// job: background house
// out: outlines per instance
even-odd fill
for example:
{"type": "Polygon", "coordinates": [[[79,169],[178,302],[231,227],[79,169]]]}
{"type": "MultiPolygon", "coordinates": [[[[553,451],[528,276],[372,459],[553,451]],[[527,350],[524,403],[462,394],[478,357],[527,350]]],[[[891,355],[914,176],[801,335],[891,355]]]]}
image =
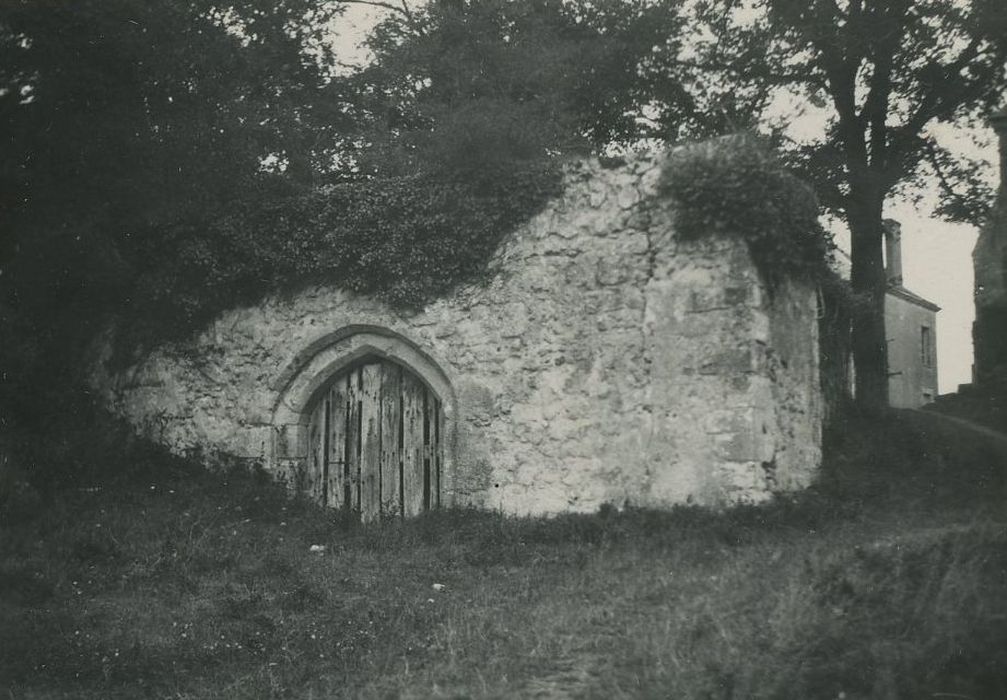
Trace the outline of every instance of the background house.
{"type": "MultiPolygon", "coordinates": [[[[938,378],[936,344],[936,315],[940,307],[906,288],[903,283],[901,240],[901,225],[893,219],[885,219],[885,263],[888,286],[885,301],[885,319],[890,405],[897,408],[915,408],[933,402],[938,394],[938,378]]],[[[850,261],[846,253],[841,251],[837,272],[847,280],[850,275],[850,261]]],[[[848,391],[853,395],[855,369],[851,357],[846,365],[850,369],[848,391]]]]}
{"type": "Polygon", "coordinates": [[[901,245],[901,226],[896,220],[885,219],[886,271],[889,286],[885,301],[885,315],[890,405],[899,408],[915,408],[932,402],[938,394],[936,343],[936,315],[940,307],[906,288],[903,283],[901,245]]]}

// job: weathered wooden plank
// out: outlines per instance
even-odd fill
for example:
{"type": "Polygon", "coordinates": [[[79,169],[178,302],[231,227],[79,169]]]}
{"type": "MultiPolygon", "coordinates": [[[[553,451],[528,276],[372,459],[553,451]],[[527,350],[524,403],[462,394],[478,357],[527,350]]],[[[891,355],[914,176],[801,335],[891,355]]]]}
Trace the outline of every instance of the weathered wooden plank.
{"type": "Polygon", "coordinates": [[[408,517],[420,514],[424,509],[423,468],[423,402],[426,389],[418,380],[405,372],[402,381],[402,408],[403,420],[402,443],[402,478],[403,514],[408,517]]]}
{"type": "Polygon", "coordinates": [[[361,410],[361,517],[364,522],[371,522],[380,518],[381,501],[381,365],[377,362],[372,362],[361,367],[361,390],[360,394],[361,410]]]}
{"type": "Polygon", "coordinates": [[[441,478],[443,449],[441,437],[442,433],[443,413],[441,401],[435,398],[434,405],[435,414],[434,415],[433,462],[433,482],[434,486],[433,507],[438,508],[441,506],[442,483],[441,478]]]}
{"type": "Polygon", "coordinates": [[[323,400],[323,412],[322,419],[320,423],[320,430],[322,438],[322,443],[319,458],[319,486],[317,495],[321,498],[317,499],[323,504],[328,503],[329,457],[330,448],[329,444],[331,436],[329,427],[330,423],[331,402],[330,398],[327,394],[323,400]]]}
{"type": "Polygon", "coordinates": [[[356,368],[348,375],[347,390],[347,400],[348,406],[345,450],[347,457],[347,464],[346,477],[349,509],[359,514],[361,504],[360,482],[361,478],[361,427],[360,382],[361,376],[360,369],[356,368]]]}
{"type": "Polygon", "coordinates": [[[329,393],[330,406],[328,423],[329,445],[328,483],[326,505],[342,510],[347,507],[346,482],[346,470],[347,466],[346,455],[347,405],[347,377],[341,376],[333,384],[329,393]]]}
{"type": "Polygon", "coordinates": [[[381,364],[381,511],[384,516],[401,515],[400,492],[400,409],[402,396],[401,389],[401,367],[395,363],[386,361],[381,364]]]}
{"type": "Polygon", "coordinates": [[[312,498],[338,509],[349,509],[368,522],[387,514],[413,516],[441,505],[443,485],[444,423],[442,402],[420,379],[394,362],[376,360],[356,367],[337,378],[312,413],[309,424],[309,452],[305,487],[312,498]]]}
{"type": "Polygon", "coordinates": [[[432,502],[432,438],[433,400],[432,393],[426,388],[423,393],[422,414],[423,436],[423,448],[422,452],[423,464],[423,498],[424,510],[430,510],[432,502]]]}
{"type": "Polygon", "coordinates": [[[309,440],[308,465],[304,487],[307,496],[319,503],[323,503],[324,483],[324,465],[325,455],[324,451],[325,419],[326,399],[320,400],[311,414],[309,426],[309,440]]]}

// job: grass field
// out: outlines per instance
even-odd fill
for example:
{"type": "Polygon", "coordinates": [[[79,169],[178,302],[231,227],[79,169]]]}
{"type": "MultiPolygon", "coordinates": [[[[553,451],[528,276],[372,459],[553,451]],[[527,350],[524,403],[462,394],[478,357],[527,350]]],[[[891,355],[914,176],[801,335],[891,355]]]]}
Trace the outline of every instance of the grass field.
{"type": "Polygon", "coordinates": [[[209,474],[164,457],[148,457],[125,477],[94,490],[59,491],[38,501],[24,496],[8,503],[0,527],[0,698],[519,697],[816,698],[1007,698],[1007,467],[972,439],[932,444],[895,417],[848,424],[830,444],[826,473],[818,487],[793,499],[719,514],[687,508],[661,513],[633,509],[551,519],[516,519],[489,513],[445,511],[410,522],[361,528],[306,504],[287,501],[279,490],[253,474],[209,474]]]}

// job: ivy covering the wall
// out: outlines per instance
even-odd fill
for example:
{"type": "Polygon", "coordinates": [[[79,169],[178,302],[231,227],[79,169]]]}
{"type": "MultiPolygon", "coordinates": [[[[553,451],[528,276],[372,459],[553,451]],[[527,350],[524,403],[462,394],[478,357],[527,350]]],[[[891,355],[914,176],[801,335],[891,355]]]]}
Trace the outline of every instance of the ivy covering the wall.
{"type": "MultiPolygon", "coordinates": [[[[129,336],[121,339],[133,347],[189,334],[229,307],[254,304],[269,294],[294,292],[316,283],[374,296],[402,310],[419,308],[462,284],[478,281],[502,238],[534,215],[562,189],[559,159],[543,159],[502,167],[467,178],[431,173],[370,179],[270,196],[252,206],[235,209],[210,221],[171,229],[166,235],[150,238],[150,250],[135,250],[142,271],[130,292],[129,336]]],[[[752,137],[728,137],[675,149],[663,169],[660,191],[674,201],[679,236],[693,240],[717,231],[743,238],[770,289],[787,276],[820,284],[827,277],[832,240],[818,222],[819,209],[812,190],[786,170],[769,150],[752,137]]]]}
{"type": "Polygon", "coordinates": [[[135,254],[149,268],[136,278],[123,328],[131,337],[121,338],[126,347],[180,337],[196,330],[226,308],[255,303],[270,294],[292,293],[316,283],[375,296],[402,310],[418,308],[463,283],[477,282],[503,236],[534,215],[548,201],[561,191],[561,170],[551,162],[543,161],[510,168],[477,180],[421,175],[378,178],[317,188],[270,199],[191,226],[176,226],[167,233],[171,240],[152,236],[149,250],[139,249],[135,254]]]}
{"type": "Polygon", "coordinates": [[[819,222],[820,208],[812,188],[787,171],[774,154],[753,136],[739,135],[681,147],[673,151],[662,172],[660,190],[675,203],[677,231],[684,239],[695,240],[715,232],[740,237],[746,242],[757,267],[771,290],[786,278],[800,279],[818,284],[829,275],[833,240],[819,222]]]}

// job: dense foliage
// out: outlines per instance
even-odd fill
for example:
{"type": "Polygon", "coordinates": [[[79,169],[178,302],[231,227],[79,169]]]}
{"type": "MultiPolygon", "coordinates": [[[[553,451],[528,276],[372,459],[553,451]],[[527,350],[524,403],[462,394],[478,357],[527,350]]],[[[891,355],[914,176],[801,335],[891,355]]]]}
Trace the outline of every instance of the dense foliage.
{"type": "MultiPolygon", "coordinates": [[[[195,230],[217,212],[242,209],[304,178],[263,172],[262,155],[276,152],[291,161],[306,160],[299,135],[335,134],[340,125],[321,92],[325,51],[316,40],[332,13],[309,0],[243,0],[224,5],[208,1],[147,3],[134,0],[82,0],[78,2],[0,2],[0,356],[0,463],[7,453],[25,463],[23,446],[45,444],[73,413],[71,394],[87,340],[106,314],[134,306],[151,325],[162,323],[155,308],[138,309],[144,290],[158,285],[154,270],[176,264],[186,253],[171,234],[186,227],[195,230]]],[[[73,471],[76,459],[63,461],[61,472],[73,471]]]]}
{"type": "MultiPolygon", "coordinates": [[[[310,155],[302,142],[309,133],[314,140],[340,127],[319,87],[323,78],[319,65],[305,54],[318,38],[317,25],[330,17],[307,0],[246,1],[227,8],[211,3],[143,3],[132,0],[87,0],[77,3],[4,3],[0,11],[0,118],[4,137],[0,153],[0,186],[5,244],[2,251],[6,300],[28,313],[52,313],[84,301],[88,307],[117,304],[144,269],[133,249],[174,226],[201,222],[226,207],[244,207],[262,197],[267,182],[260,160],[268,153],[282,154],[287,160],[304,160],[310,155]]],[[[162,246],[161,261],[168,260],[175,251],[170,244],[162,246]]]]}
{"type": "MultiPolygon", "coordinates": [[[[657,120],[670,124],[689,124],[694,115],[673,60],[681,45],[682,21],[676,7],[637,0],[566,1],[562,0],[484,0],[477,2],[444,0],[428,3],[421,12],[393,15],[375,29],[368,43],[376,58],[357,78],[375,88],[379,109],[372,114],[385,129],[373,129],[378,146],[394,148],[402,162],[417,168],[417,157],[430,152],[440,153],[451,168],[470,170],[501,158],[532,158],[544,153],[584,152],[655,135],[648,125],[657,120]],[[653,119],[643,120],[640,114],[649,106],[653,119]]],[[[375,151],[387,158],[386,148],[375,151]]]]}
{"type": "MultiPolygon", "coordinates": [[[[230,305],[256,302],[266,291],[294,289],[310,283],[329,284],[350,291],[372,294],[400,308],[414,308],[451,289],[457,282],[475,279],[490,258],[500,238],[558,191],[558,171],[547,164],[530,164],[523,169],[508,171],[489,192],[474,191],[469,183],[429,176],[402,176],[324,186],[223,216],[198,227],[178,229],[169,233],[178,253],[173,265],[161,265],[140,283],[135,315],[154,309],[159,324],[170,322],[177,328],[189,330],[230,305]]],[[[163,329],[147,329],[163,335],[163,329]]]]}
{"type": "Polygon", "coordinates": [[[676,216],[677,229],[684,238],[693,239],[716,232],[743,237],[760,272],[771,289],[785,278],[799,278],[818,283],[830,276],[829,263],[833,246],[830,236],[819,223],[819,205],[812,189],[787,171],[771,152],[751,136],[725,138],[711,143],[682,147],[673,153],[662,174],[661,189],[677,203],[676,216]]]}
{"type": "Polygon", "coordinates": [[[317,281],[378,294],[397,304],[418,305],[471,277],[484,264],[501,235],[532,214],[558,183],[555,158],[635,138],[635,112],[658,91],[674,93],[674,81],[654,57],[676,42],[667,33],[677,28],[674,10],[644,3],[440,2],[389,13],[370,38],[374,61],[355,73],[340,72],[326,39],[327,23],[338,20],[340,3],[314,3],[307,0],[173,3],[91,0],[50,10],[26,3],[0,8],[0,48],[6,61],[0,72],[0,119],[7,134],[0,160],[5,231],[0,282],[0,322],[45,340],[50,347],[77,347],[109,314],[128,315],[131,324],[164,338],[190,331],[220,307],[317,281]]]}
{"type": "Polygon", "coordinates": [[[133,317],[155,307],[161,328],[168,318],[181,329],[191,328],[223,306],[317,282],[377,295],[398,306],[417,307],[461,282],[473,280],[484,267],[501,236],[534,213],[559,186],[558,159],[565,154],[584,152],[635,136],[633,114],[653,88],[659,72],[637,70],[656,45],[666,45],[674,12],[637,3],[496,2],[474,3],[433,2],[421,9],[388,14],[370,36],[373,61],[358,73],[332,78],[322,94],[325,100],[337,93],[348,119],[329,168],[319,168],[310,188],[285,181],[282,194],[164,232],[140,252],[140,259],[156,261],[132,300],[133,317]]]}

